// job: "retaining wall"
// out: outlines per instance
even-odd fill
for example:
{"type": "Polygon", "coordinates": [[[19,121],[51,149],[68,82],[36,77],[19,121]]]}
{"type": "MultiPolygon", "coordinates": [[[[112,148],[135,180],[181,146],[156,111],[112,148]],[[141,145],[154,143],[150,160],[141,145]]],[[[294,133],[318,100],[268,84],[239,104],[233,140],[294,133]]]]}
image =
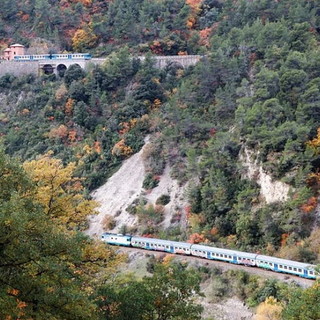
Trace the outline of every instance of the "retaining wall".
{"type": "Polygon", "coordinates": [[[2,76],[8,73],[13,75],[16,76],[20,76],[28,74],[32,74],[37,75],[39,74],[39,69],[38,62],[36,61],[25,62],[11,61],[0,60],[0,76],[2,76]]]}

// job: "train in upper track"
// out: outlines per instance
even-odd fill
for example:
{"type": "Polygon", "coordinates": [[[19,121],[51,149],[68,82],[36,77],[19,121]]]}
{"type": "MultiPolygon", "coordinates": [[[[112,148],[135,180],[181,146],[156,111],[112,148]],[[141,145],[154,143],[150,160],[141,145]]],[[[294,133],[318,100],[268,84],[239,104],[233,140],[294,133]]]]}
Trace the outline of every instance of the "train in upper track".
{"type": "Polygon", "coordinates": [[[161,251],[173,254],[179,254],[188,255],[237,264],[261,268],[272,271],[294,275],[310,279],[315,279],[319,276],[315,269],[315,265],[288,260],[264,255],[214,247],[196,244],[151,238],[109,233],[102,233],[101,240],[111,245],[116,245],[140,248],[150,250],[161,251]]]}
{"type": "Polygon", "coordinates": [[[75,53],[73,54],[49,54],[29,55],[15,55],[14,57],[14,61],[32,61],[51,60],[80,60],[78,59],[85,60],[89,60],[92,58],[91,54],[87,53],[75,53]]]}

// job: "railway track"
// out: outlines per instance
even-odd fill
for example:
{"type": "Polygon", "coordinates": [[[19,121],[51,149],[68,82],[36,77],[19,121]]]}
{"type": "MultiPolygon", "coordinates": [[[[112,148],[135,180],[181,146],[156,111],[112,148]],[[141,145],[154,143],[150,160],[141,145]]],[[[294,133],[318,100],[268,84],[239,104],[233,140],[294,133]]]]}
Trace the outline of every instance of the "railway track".
{"type": "Polygon", "coordinates": [[[116,246],[116,251],[130,255],[130,253],[139,252],[145,256],[151,254],[157,257],[168,255],[172,256],[176,261],[194,262],[198,265],[209,267],[216,267],[220,268],[224,272],[231,270],[242,270],[255,275],[265,278],[276,279],[283,282],[289,283],[294,282],[303,288],[307,288],[311,286],[315,283],[315,280],[312,280],[293,275],[270,271],[259,268],[253,267],[249,267],[221,261],[214,260],[210,260],[203,258],[193,256],[174,254],[170,254],[163,252],[130,247],[121,247],[116,246]]]}

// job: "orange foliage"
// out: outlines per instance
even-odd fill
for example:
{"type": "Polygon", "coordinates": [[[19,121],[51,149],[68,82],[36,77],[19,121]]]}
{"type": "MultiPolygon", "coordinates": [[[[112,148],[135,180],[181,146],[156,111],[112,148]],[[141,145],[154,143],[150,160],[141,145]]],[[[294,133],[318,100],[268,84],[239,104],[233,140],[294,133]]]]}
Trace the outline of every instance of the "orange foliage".
{"type": "Polygon", "coordinates": [[[191,8],[191,13],[187,20],[187,26],[190,30],[191,29],[195,26],[196,22],[196,18],[198,13],[200,10],[200,5],[202,0],[186,0],[186,2],[191,8]]]}
{"type": "Polygon", "coordinates": [[[192,234],[191,234],[188,241],[187,242],[194,244],[196,244],[200,243],[205,242],[206,239],[205,238],[203,235],[196,233],[192,234]]]}
{"type": "Polygon", "coordinates": [[[312,197],[308,199],[307,203],[306,203],[301,206],[301,210],[305,213],[309,213],[313,211],[317,206],[318,201],[316,197],[312,197]]]}
{"type": "Polygon", "coordinates": [[[135,127],[137,123],[137,119],[134,118],[134,119],[129,120],[129,122],[124,122],[120,123],[120,126],[122,126],[122,129],[119,130],[119,134],[121,134],[121,135],[126,133],[130,131],[130,129],[134,128],[135,127]]]}
{"type": "Polygon", "coordinates": [[[217,227],[213,227],[210,231],[210,235],[214,236],[218,234],[219,232],[218,228],[217,227]]]}
{"type": "Polygon", "coordinates": [[[76,138],[77,134],[76,130],[70,130],[68,136],[69,141],[72,142],[76,141],[76,138]]]}
{"type": "Polygon", "coordinates": [[[121,156],[128,156],[132,154],[133,152],[132,148],[131,147],[126,145],[124,139],[121,139],[120,141],[115,144],[112,150],[112,155],[121,156]]]}
{"type": "MultiPolygon", "coordinates": [[[[314,173],[311,173],[308,177],[307,182],[314,190],[314,191],[318,192],[320,188],[320,174],[319,170],[320,168],[318,168],[318,171],[314,173]]],[[[313,150],[315,154],[320,154],[320,128],[318,128],[317,133],[317,137],[316,137],[310,141],[307,142],[307,145],[313,150]]]]}
{"type": "Polygon", "coordinates": [[[151,106],[152,109],[156,109],[160,108],[160,107],[162,103],[160,99],[156,98],[151,106]]]}
{"type": "Polygon", "coordinates": [[[70,98],[68,98],[68,99],[65,106],[65,114],[69,116],[71,116],[73,112],[74,104],[75,100],[70,98]]]}
{"type": "Polygon", "coordinates": [[[320,151],[320,128],[318,128],[317,133],[317,137],[312,140],[308,142],[307,141],[307,145],[311,147],[316,153],[319,153],[320,151]]]}
{"type": "Polygon", "coordinates": [[[17,300],[18,303],[17,306],[18,309],[22,309],[26,307],[27,305],[27,303],[23,301],[17,300]]]}
{"type": "Polygon", "coordinates": [[[199,33],[200,37],[200,44],[205,46],[209,46],[209,37],[212,30],[212,28],[208,28],[210,27],[206,28],[202,30],[201,29],[199,33]]]}
{"type": "Polygon", "coordinates": [[[93,148],[96,153],[101,154],[102,149],[101,147],[101,143],[99,141],[95,141],[93,147],[93,148]]]}
{"type": "Polygon", "coordinates": [[[13,296],[17,296],[18,295],[20,291],[17,289],[8,289],[8,294],[9,294],[13,296]]]}
{"type": "Polygon", "coordinates": [[[152,52],[153,53],[158,55],[162,55],[163,54],[163,50],[162,45],[160,42],[155,40],[155,42],[154,40],[150,46],[150,48],[152,52]]]}
{"type": "Polygon", "coordinates": [[[286,245],[288,237],[289,237],[289,234],[287,233],[285,233],[281,235],[281,240],[280,244],[281,242],[281,247],[284,247],[286,245]]]}
{"type": "Polygon", "coordinates": [[[30,110],[26,108],[24,108],[21,112],[22,115],[28,115],[30,112],[30,110]]]}
{"type": "Polygon", "coordinates": [[[57,137],[61,139],[66,139],[68,136],[68,128],[64,125],[60,125],[60,126],[56,128],[52,128],[48,134],[48,137],[51,138],[57,138],[57,137]]]}

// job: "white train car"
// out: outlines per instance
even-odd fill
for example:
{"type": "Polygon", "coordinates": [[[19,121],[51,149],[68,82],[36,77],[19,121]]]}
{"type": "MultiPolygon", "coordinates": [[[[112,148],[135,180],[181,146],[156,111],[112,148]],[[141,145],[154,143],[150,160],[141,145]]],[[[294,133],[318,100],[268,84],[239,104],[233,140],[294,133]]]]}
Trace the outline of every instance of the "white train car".
{"type": "Polygon", "coordinates": [[[131,241],[131,245],[134,247],[138,247],[149,250],[162,251],[170,253],[190,255],[191,253],[191,249],[190,251],[191,244],[182,242],[178,242],[174,241],[157,239],[156,238],[136,237],[132,237],[131,241]]]}
{"type": "Polygon", "coordinates": [[[229,262],[237,264],[241,264],[249,266],[255,266],[255,259],[257,254],[250,253],[233,250],[213,247],[201,245],[191,245],[191,255],[197,256],[209,259],[229,262]]]}
{"type": "Polygon", "coordinates": [[[131,236],[128,236],[120,234],[107,233],[103,233],[101,237],[101,240],[107,243],[112,245],[131,246],[131,236]]]}
{"type": "Polygon", "coordinates": [[[297,275],[305,278],[316,279],[315,266],[305,263],[289,260],[273,257],[262,255],[257,255],[256,259],[256,263],[258,267],[271,270],[273,271],[291,274],[297,275]]]}
{"type": "Polygon", "coordinates": [[[131,246],[135,247],[144,248],[142,249],[161,251],[173,253],[173,249],[171,246],[171,241],[158,239],[153,238],[139,237],[132,237],[131,240],[131,246]]]}

